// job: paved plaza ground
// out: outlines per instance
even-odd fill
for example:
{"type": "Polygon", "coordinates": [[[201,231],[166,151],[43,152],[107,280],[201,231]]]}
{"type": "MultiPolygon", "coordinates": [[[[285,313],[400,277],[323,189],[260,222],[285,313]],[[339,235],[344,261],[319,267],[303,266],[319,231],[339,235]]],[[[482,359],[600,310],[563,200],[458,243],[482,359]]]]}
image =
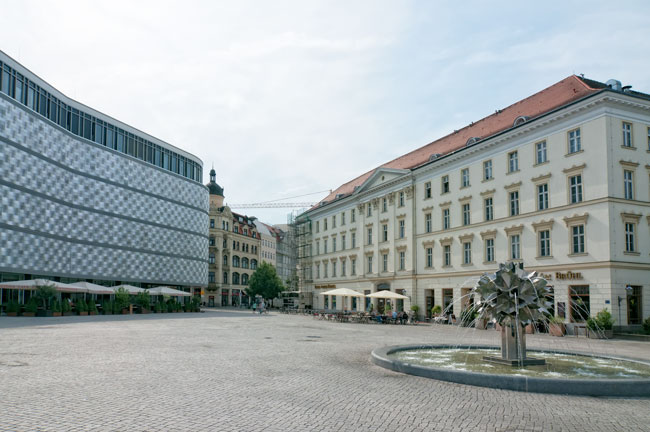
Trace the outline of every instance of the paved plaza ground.
{"type": "MultiPolygon", "coordinates": [[[[371,364],[370,351],[380,346],[413,343],[444,343],[497,342],[496,331],[469,330],[443,325],[399,326],[339,323],[315,320],[307,316],[273,313],[263,316],[236,310],[209,310],[200,314],[185,314],[44,318],[0,318],[0,431],[402,431],[650,431],[650,399],[597,398],[518,393],[442,382],[392,372],[371,364]]],[[[614,354],[650,360],[650,344],[630,341],[598,341],[582,338],[554,338],[534,335],[527,340],[530,347],[548,347],[614,354]]]]}

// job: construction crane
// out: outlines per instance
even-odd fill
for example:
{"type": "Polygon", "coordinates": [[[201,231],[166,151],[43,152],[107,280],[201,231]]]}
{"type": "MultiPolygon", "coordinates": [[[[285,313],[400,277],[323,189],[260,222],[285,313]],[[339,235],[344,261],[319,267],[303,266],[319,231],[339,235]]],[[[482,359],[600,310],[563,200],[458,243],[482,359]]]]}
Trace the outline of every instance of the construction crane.
{"type": "Polygon", "coordinates": [[[319,203],[317,202],[282,202],[280,201],[303,197],[318,194],[329,193],[333,192],[330,190],[321,191],[295,196],[273,200],[256,203],[242,204],[225,204],[232,209],[264,208],[310,208],[319,203]]]}

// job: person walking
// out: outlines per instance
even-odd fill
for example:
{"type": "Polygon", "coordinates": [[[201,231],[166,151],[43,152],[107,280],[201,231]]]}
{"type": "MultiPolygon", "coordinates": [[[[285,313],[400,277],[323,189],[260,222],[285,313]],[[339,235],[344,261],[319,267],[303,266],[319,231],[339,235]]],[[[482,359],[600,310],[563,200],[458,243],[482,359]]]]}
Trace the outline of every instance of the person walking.
{"type": "Polygon", "coordinates": [[[259,308],[259,312],[260,316],[264,311],[265,305],[265,303],[263,299],[260,301],[259,308]]]}
{"type": "Polygon", "coordinates": [[[254,313],[256,312],[257,306],[257,302],[254,302],[252,306],[253,312],[254,313]]]}

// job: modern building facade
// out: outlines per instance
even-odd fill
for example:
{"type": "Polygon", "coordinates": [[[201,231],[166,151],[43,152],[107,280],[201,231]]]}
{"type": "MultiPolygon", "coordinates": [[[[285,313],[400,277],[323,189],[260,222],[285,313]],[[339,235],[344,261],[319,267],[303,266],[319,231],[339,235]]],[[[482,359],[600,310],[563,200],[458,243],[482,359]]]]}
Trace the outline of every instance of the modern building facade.
{"type": "MultiPolygon", "coordinates": [[[[317,206],[300,216],[301,236],[301,296],[317,308],[331,308],[336,300],[319,294],[327,289],[344,287],[367,293],[387,289],[409,296],[403,307],[417,304],[423,312],[438,304],[458,315],[469,300],[466,295],[482,273],[495,271],[499,262],[524,261],[527,270],[535,270],[545,276],[554,290],[554,313],[570,323],[579,323],[607,307],[620,327],[638,326],[650,313],[650,97],[612,80],[605,84],[572,75],[546,89],[451,134],[362,175],[336,189],[317,206]]],[[[343,306],[339,298],[336,307],[343,306]]]]}
{"type": "Polygon", "coordinates": [[[208,284],[208,191],[201,183],[202,163],[198,158],[165,142],[68,98],[5,54],[0,51],[0,195],[3,201],[0,216],[0,279],[5,281],[42,277],[65,281],[88,280],[105,284],[120,282],[144,286],[165,285],[198,290],[208,284]]]}
{"type": "Polygon", "coordinates": [[[248,299],[245,293],[245,289],[253,272],[257,269],[261,244],[261,236],[255,224],[255,218],[232,212],[230,208],[224,205],[224,189],[216,183],[216,173],[213,168],[210,172],[210,181],[207,186],[210,194],[209,225],[208,259],[209,263],[208,278],[208,286],[202,300],[209,306],[237,306],[248,303],[248,299]]]}

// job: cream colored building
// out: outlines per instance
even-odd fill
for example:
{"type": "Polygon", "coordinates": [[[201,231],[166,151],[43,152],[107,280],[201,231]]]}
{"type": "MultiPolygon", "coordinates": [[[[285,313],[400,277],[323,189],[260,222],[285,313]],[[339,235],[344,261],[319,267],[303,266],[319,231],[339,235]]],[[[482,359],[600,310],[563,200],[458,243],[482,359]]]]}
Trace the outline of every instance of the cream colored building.
{"type": "Polygon", "coordinates": [[[213,168],[210,173],[210,182],[207,186],[210,194],[209,221],[209,251],[208,286],[201,300],[208,306],[238,306],[248,302],[245,290],[252,274],[258,266],[261,241],[261,237],[255,224],[255,218],[235,213],[229,207],[224,205],[223,189],[216,182],[216,174],[213,168]]]}
{"type": "Polygon", "coordinates": [[[620,86],[613,80],[607,85],[573,75],[546,89],[496,113],[384,165],[341,186],[316,207],[300,216],[308,230],[301,259],[303,296],[317,309],[364,309],[368,307],[318,294],[328,289],[344,287],[367,293],[383,289],[400,292],[411,298],[402,307],[418,304],[422,313],[435,305],[449,307],[458,316],[468,300],[465,296],[482,273],[494,271],[500,261],[524,261],[526,269],[540,271],[554,288],[555,313],[569,322],[580,322],[604,308],[611,310],[617,326],[637,326],[650,314],[650,96],[620,86]]]}

